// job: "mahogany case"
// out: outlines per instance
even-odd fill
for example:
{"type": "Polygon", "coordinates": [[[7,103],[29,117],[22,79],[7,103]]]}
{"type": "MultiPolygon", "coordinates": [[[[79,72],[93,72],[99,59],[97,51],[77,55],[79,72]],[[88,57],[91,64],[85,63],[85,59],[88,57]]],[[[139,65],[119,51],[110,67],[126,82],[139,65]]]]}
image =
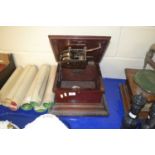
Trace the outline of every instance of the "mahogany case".
{"type": "Polygon", "coordinates": [[[48,37],[49,38],[56,60],[58,64],[53,90],[55,94],[55,104],[52,109],[52,113],[58,115],[107,115],[108,113],[106,105],[104,96],[105,90],[100,69],[99,64],[104,54],[109,42],[111,37],[106,36],[61,36],[53,35],[48,37]]]}

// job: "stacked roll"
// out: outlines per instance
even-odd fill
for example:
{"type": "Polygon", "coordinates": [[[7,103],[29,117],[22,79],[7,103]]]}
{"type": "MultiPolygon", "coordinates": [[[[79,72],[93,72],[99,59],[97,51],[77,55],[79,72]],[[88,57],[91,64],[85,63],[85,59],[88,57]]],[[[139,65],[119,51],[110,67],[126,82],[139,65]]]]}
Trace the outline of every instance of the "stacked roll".
{"type": "Polygon", "coordinates": [[[42,65],[38,70],[36,66],[34,65],[27,65],[25,68],[21,67],[17,67],[16,69],[5,84],[4,85],[0,91],[0,104],[1,104],[13,110],[17,110],[20,106],[23,110],[29,110],[33,109],[38,112],[43,112],[47,110],[53,105],[54,101],[54,94],[52,89],[53,89],[54,82],[56,71],[56,66],[42,65]]]}
{"type": "MultiPolygon", "coordinates": [[[[7,107],[8,107],[13,110],[17,110],[20,107],[23,100],[27,91],[28,91],[29,87],[31,84],[37,72],[37,67],[33,65],[29,65],[25,67],[18,77],[15,78],[15,80],[12,78],[10,83],[12,83],[12,85],[9,85],[10,86],[8,87],[4,87],[8,89],[10,88],[9,87],[11,87],[10,91],[9,89],[8,91],[7,96],[6,94],[3,98],[2,96],[3,101],[3,105],[7,107]]],[[[8,83],[7,81],[6,85],[8,85],[8,83]]],[[[3,93],[3,89],[2,87],[2,91],[3,93]]]]}

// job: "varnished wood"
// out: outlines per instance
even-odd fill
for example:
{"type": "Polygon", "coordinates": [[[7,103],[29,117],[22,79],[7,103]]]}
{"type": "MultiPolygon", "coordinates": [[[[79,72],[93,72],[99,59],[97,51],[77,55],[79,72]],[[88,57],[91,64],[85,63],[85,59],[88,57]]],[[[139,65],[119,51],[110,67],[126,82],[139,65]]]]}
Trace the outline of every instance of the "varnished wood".
{"type": "Polygon", "coordinates": [[[2,64],[0,64],[0,72],[2,72],[6,67],[6,65],[2,64]]]}
{"type": "Polygon", "coordinates": [[[13,57],[13,55],[9,54],[1,54],[3,53],[0,54],[3,61],[3,62],[0,63],[0,89],[8,79],[15,69],[16,68],[15,63],[13,57]]]}
{"type": "Polygon", "coordinates": [[[74,116],[76,115],[77,116],[106,116],[109,114],[108,111],[107,106],[104,95],[103,95],[100,103],[92,104],[85,103],[85,104],[80,103],[76,104],[70,103],[65,104],[59,103],[54,106],[51,112],[56,115],[74,116]]]}
{"type": "Polygon", "coordinates": [[[0,53],[0,64],[3,64],[7,66],[10,62],[9,58],[9,54],[4,54],[0,53]]]}
{"type": "Polygon", "coordinates": [[[49,36],[50,43],[54,53],[56,59],[58,62],[62,51],[66,49],[70,46],[75,48],[75,47],[77,48],[76,44],[85,44],[87,45],[87,49],[93,48],[97,47],[100,42],[101,44],[101,49],[97,50],[94,52],[90,52],[89,51],[88,56],[93,56],[93,60],[98,63],[100,62],[105,52],[111,38],[110,36],[79,36],[57,35],[49,35],[48,38],[49,36]]]}
{"type": "MultiPolygon", "coordinates": [[[[99,64],[104,54],[109,42],[111,37],[99,36],[49,36],[50,43],[54,53],[56,60],[58,64],[53,90],[55,94],[55,104],[52,109],[52,113],[58,115],[76,115],[80,116],[87,115],[107,115],[108,113],[104,97],[105,89],[103,83],[102,77],[99,64]],[[85,67],[76,66],[67,68],[66,66],[62,65],[60,57],[63,51],[68,49],[68,47],[75,49],[87,47],[86,48],[89,52],[91,48],[92,49],[96,49],[87,53],[87,62],[85,67]],[[72,93],[76,95],[68,95],[72,93]],[[75,90],[74,87],[78,87],[75,90]]],[[[73,65],[70,62],[69,65],[73,65]]],[[[80,66],[80,61],[79,64],[80,66]]]]}

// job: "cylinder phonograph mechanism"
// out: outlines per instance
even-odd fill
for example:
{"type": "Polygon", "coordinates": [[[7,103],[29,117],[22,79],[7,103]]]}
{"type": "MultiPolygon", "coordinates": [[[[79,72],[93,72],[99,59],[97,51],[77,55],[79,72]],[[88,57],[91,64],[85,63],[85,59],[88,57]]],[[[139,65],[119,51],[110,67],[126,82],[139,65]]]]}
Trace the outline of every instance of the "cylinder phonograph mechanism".
{"type": "Polygon", "coordinates": [[[55,93],[54,104],[51,111],[54,114],[58,116],[108,116],[108,110],[106,106],[105,95],[105,89],[103,83],[102,76],[99,63],[100,63],[105,53],[107,47],[110,41],[111,36],[91,36],[59,35],[50,35],[49,38],[53,52],[53,53],[58,64],[53,88],[53,92],[55,93]]]}
{"type": "Polygon", "coordinates": [[[74,44],[70,44],[67,49],[63,50],[60,56],[60,62],[63,67],[70,68],[85,68],[88,62],[87,61],[88,59],[86,58],[90,57],[88,58],[92,57],[87,55],[88,52],[92,52],[97,50],[100,49],[101,49],[101,45],[99,42],[98,46],[90,49],[87,49],[87,48],[86,44],[76,44],[76,47],[74,44]]]}

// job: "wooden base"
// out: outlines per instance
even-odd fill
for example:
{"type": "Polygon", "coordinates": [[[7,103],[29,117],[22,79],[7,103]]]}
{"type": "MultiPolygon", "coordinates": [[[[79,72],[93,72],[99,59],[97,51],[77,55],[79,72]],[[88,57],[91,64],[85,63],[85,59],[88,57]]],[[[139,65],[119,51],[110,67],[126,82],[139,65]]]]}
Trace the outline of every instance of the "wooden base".
{"type": "Polygon", "coordinates": [[[108,111],[104,95],[103,95],[102,99],[100,103],[89,104],[87,103],[88,104],[76,103],[69,103],[71,104],[67,103],[67,104],[63,103],[59,104],[61,103],[56,103],[52,108],[51,113],[59,116],[61,115],[62,116],[106,116],[108,115],[108,111]]]}

